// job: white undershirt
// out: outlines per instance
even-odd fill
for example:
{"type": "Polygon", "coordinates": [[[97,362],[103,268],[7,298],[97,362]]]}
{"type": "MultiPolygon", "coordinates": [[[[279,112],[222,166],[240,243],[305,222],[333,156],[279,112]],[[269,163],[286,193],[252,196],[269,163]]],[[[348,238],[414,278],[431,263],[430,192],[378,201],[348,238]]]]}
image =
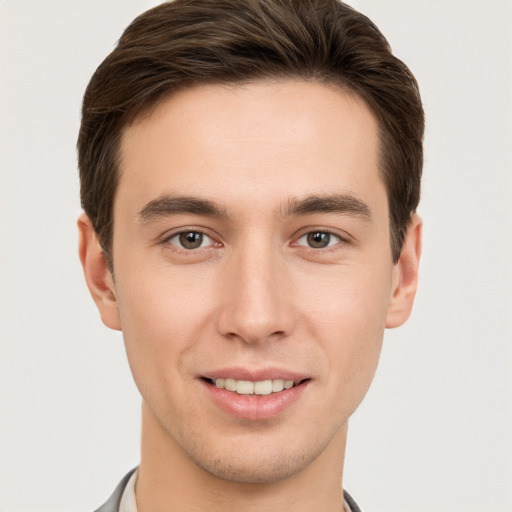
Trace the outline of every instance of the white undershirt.
{"type": "Polygon", "coordinates": [[[137,512],[137,508],[135,496],[135,485],[138,473],[137,469],[131,476],[124,490],[120,503],[119,512],[137,512]]]}
{"type": "MultiPolygon", "coordinates": [[[[119,512],[137,512],[137,508],[135,496],[135,485],[137,477],[138,471],[135,471],[130,478],[126,486],[121,499],[120,505],[119,512]]],[[[351,512],[349,505],[344,501],[345,512],[351,512]]]]}

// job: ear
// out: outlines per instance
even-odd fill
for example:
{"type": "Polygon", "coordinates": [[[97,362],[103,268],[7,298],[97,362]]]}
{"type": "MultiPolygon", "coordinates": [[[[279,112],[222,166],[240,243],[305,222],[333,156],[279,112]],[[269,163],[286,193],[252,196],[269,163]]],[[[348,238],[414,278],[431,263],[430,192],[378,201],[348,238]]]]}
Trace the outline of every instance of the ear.
{"type": "Polygon", "coordinates": [[[96,304],[100,313],[101,319],[106,326],[112,329],[121,330],[121,326],[118,309],[114,283],[112,275],[108,268],[105,256],[97,238],[95,231],[89,218],[84,212],[79,218],[77,223],[79,232],[79,254],[87,285],[92,297],[96,304]]]}
{"type": "Polygon", "coordinates": [[[412,310],[414,299],[416,293],[418,281],[418,270],[421,253],[422,239],[422,223],[421,219],[418,215],[414,214],[407,231],[399,260],[394,269],[395,275],[395,281],[393,294],[390,301],[386,318],[386,328],[393,328],[402,325],[409,317],[412,310]]]}

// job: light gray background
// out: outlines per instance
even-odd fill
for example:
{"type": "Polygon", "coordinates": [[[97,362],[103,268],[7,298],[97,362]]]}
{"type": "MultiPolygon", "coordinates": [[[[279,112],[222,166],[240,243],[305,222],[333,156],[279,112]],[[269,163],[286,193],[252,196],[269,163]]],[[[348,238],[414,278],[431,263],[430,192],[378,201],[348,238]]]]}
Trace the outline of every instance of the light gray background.
{"type": "MultiPolygon", "coordinates": [[[[344,483],[366,512],[512,512],[512,91],[512,2],[508,0],[477,1],[473,0],[354,0],[352,4],[371,17],[387,36],[396,54],[408,63],[420,82],[427,116],[426,157],[423,201],[420,210],[425,222],[424,254],[417,304],[411,320],[403,328],[387,333],[381,363],[372,389],[351,423],[344,483]]],[[[138,463],[140,401],[127,366],[120,334],[103,327],[86,289],[77,257],[75,220],[79,212],[75,148],[81,97],[89,77],[134,16],[157,2],[149,0],[38,1],[0,0],[0,512],[66,512],[91,511],[103,502],[126,471],[138,463]]]]}

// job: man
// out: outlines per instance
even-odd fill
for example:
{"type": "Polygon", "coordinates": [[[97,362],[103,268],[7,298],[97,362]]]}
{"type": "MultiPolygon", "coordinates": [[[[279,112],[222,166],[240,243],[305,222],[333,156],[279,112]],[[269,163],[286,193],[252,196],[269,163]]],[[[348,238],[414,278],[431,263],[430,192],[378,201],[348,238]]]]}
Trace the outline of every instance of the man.
{"type": "Polygon", "coordinates": [[[117,46],[96,71],[85,93],[82,123],[78,143],[83,213],[79,220],[80,256],[88,286],[106,326],[123,331],[128,360],[143,399],[141,461],[138,469],[129,473],[100,511],[145,512],[203,510],[266,510],[323,511],[360,510],[341,486],[348,420],[366,393],[377,366],[384,329],[401,325],[409,317],[416,289],[422,224],[415,212],[418,203],[422,162],[423,113],[416,82],[405,65],[391,54],[385,39],[368,19],[337,0],[176,0],[143,13],[126,29],[117,46]]]}

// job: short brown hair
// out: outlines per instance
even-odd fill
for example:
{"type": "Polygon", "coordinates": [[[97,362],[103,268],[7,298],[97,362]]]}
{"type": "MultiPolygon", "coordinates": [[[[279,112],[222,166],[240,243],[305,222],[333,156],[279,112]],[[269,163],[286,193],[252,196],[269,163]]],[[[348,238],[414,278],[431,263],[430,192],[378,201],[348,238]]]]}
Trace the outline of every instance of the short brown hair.
{"type": "Polygon", "coordinates": [[[109,264],[112,270],[113,205],[119,172],[119,151],[122,132],[132,122],[172,92],[199,84],[222,84],[271,79],[296,78],[338,85],[359,95],[372,110],[379,123],[381,154],[380,170],[387,190],[390,213],[391,247],[394,262],[398,261],[408,225],[419,201],[423,154],[424,115],[416,80],[405,64],[392,55],[388,42],[369,19],[338,0],[175,0],[158,6],[137,17],[123,33],[117,45],[95,72],[85,92],[78,146],[82,206],[91,220],[109,264]]]}

